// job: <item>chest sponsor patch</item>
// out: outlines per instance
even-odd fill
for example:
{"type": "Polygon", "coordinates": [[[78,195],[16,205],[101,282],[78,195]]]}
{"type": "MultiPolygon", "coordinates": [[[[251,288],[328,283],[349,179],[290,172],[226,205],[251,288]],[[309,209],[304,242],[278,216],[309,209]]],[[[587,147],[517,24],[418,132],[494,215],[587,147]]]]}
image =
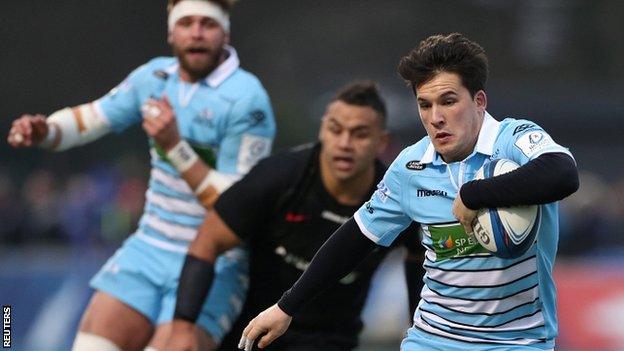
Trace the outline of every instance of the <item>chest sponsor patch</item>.
{"type": "Polygon", "coordinates": [[[521,150],[524,155],[530,158],[553,146],[557,145],[549,135],[542,131],[532,131],[534,132],[529,132],[519,137],[517,141],[515,142],[515,146],[521,150]]]}
{"type": "Polygon", "coordinates": [[[453,224],[433,225],[429,225],[428,228],[431,235],[433,249],[436,255],[436,262],[452,258],[469,256],[474,254],[487,253],[488,251],[479,244],[474,236],[467,235],[462,225],[458,223],[451,223],[453,224]]]}

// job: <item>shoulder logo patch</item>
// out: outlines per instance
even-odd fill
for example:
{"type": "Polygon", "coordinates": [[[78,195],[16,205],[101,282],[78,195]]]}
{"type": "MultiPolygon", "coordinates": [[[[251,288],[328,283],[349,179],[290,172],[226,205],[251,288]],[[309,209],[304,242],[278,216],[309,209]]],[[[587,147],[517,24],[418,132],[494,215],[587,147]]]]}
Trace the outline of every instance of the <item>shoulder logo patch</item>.
{"type": "Polygon", "coordinates": [[[266,119],[266,115],[264,111],[260,110],[255,110],[250,113],[250,117],[251,125],[254,126],[261,124],[266,119]]]}
{"type": "Polygon", "coordinates": [[[160,70],[156,70],[153,72],[154,76],[155,76],[162,79],[166,79],[170,76],[169,75],[166,71],[162,70],[158,69],[160,70]]]}
{"type": "Polygon", "coordinates": [[[527,123],[517,126],[514,130],[512,136],[517,134],[528,129],[534,128],[537,127],[535,124],[527,123]]]}
{"type": "Polygon", "coordinates": [[[423,170],[426,168],[426,164],[421,163],[419,160],[413,160],[408,162],[407,161],[406,167],[407,169],[421,171],[419,170],[423,170]]]}

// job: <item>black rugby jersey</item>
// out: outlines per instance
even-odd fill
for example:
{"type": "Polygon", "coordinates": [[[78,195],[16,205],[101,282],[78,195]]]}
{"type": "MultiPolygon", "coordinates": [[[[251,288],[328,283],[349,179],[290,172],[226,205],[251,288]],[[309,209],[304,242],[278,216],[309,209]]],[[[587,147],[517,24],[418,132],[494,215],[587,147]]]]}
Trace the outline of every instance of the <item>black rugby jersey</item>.
{"type": "MultiPolygon", "coordinates": [[[[262,160],[243,179],[232,186],[231,191],[224,192],[215,205],[215,209],[222,219],[238,236],[246,241],[250,250],[250,286],[241,315],[222,344],[220,350],[234,350],[245,326],[255,316],[278,301],[284,291],[290,288],[301,275],[320,247],[339,226],[346,222],[361,205],[349,206],[338,203],[326,190],[321,180],[319,165],[320,144],[316,143],[299,147],[262,160]]],[[[299,312],[286,333],[266,350],[279,350],[283,344],[293,339],[324,339],[325,343],[336,345],[342,350],[353,349],[357,344],[357,337],[363,326],[360,316],[374,271],[388,252],[388,248],[379,247],[350,274],[343,278],[339,283],[320,294],[299,312]]],[[[375,166],[375,179],[362,203],[370,198],[387,169],[377,160],[375,166]]],[[[407,229],[403,237],[418,243],[418,235],[414,226],[407,229]]],[[[409,245],[412,250],[420,245],[409,245]]]]}

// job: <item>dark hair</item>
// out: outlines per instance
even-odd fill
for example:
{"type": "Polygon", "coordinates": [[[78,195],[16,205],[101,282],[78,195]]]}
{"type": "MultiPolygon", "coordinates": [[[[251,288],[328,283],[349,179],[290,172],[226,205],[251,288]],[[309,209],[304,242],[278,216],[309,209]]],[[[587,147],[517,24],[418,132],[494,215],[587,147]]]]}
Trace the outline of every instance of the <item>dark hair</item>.
{"type": "Polygon", "coordinates": [[[351,105],[366,106],[371,108],[376,111],[380,118],[382,128],[386,127],[387,112],[384,100],[383,100],[375,83],[371,81],[355,81],[357,82],[352,82],[346,85],[338,91],[332,99],[332,101],[341,101],[351,105]]]}
{"type": "Polygon", "coordinates": [[[417,87],[430,80],[439,73],[444,72],[456,73],[461,77],[462,83],[469,91],[473,97],[476,92],[485,89],[488,73],[488,61],[484,49],[475,42],[471,41],[460,33],[454,33],[446,35],[433,35],[420,42],[419,46],[401,59],[397,69],[402,78],[410,85],[415,93],[417,87]]]}
{"type": "MultiPolygon", "coordinates": [[[[221,7],[225,12],[229,13],[236,0],[205,0],[205,1],[211,2],[221,7]]],[[[167,11],[171,11],[172,8],[178,3],[183,0],[168,0],[167,11]]]]}

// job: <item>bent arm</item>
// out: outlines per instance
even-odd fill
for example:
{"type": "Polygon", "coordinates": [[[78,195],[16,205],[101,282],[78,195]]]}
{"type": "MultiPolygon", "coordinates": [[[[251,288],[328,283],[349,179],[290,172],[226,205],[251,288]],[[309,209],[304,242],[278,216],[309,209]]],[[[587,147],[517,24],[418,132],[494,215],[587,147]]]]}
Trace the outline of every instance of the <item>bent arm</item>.
{"type": "Polygon", "coordinates": [[[234,183],[242,177],[237,174],[227,174],[212,168],[197,155],[186,141],[182,140],[171,149],[167,151],[167,157],[180,173],[181,178],[185,180],[189,187],[193,190],[199,201],[206,209],[211,209],[221,193],[228,189],[234,183]]]}
{"type": "Polygon", "coordinates": [[[14,147],[28,147],[37,146],[54,151],[62,151],[91,142],[97,139],[111,131],[110,124],[96,111],[93,103],[88,103],[75,107],[62,109],[53,113],[47,118],[42,115],[24,115],[13,122],[8,141],[14,147]]]}
{"type": "Polygon", "coordinates": [[[532,160],[511,172],[487,179],[475,180],[466,183],[461,187],[460,194],[463,203],[472,210],[491,207],[507,207],[511,206],[543,204],[561,200],[575,192],[579,186],[578,171],[574,160],[568,154],[556,152],[558,153],[545,153],[532,160]]]}

